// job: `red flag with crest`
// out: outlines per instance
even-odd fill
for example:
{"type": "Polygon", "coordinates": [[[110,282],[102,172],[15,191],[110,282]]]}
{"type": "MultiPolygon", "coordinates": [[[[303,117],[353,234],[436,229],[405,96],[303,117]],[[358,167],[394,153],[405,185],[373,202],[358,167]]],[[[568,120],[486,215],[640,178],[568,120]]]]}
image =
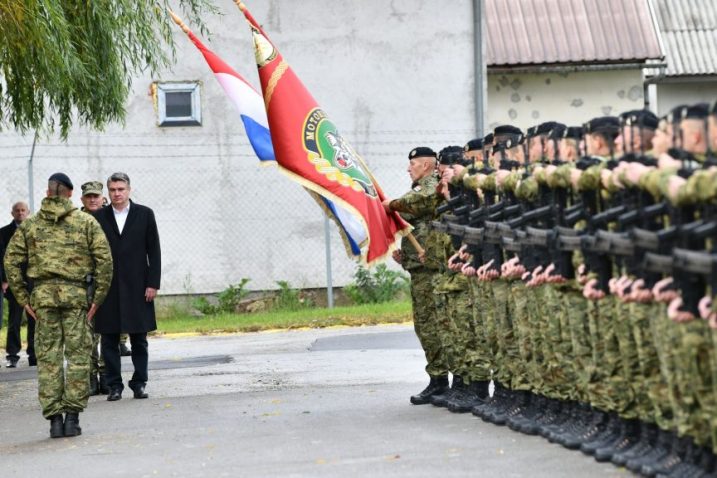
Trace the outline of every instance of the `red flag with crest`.
{"type": "Polygon", "coordinates": [[[365,229],[366,239],[362,245],[361,262],[368,264],[384,258],[396,247],[401,236],[410,232],[411,226],[396,213],[387,214],[382,205],[384,194],[363,160],[342,135],[283,58],[243,3],[237,2],[251,28],[259,74],[277,163],[283,172],[309,190],[320,205],[325,204],[319,196],[324,196],[337,203],[356,217],[365,229]]]}

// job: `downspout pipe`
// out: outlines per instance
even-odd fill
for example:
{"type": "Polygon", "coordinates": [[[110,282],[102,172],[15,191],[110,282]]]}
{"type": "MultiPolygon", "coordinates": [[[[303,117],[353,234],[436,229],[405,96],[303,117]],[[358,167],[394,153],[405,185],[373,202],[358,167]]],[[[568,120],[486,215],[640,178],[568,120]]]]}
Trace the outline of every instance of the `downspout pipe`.
{"type": "Polygon", "coordinates": [[[477,137],[483,137],[485,134],[485,118],[487,98],[487,68],[485,56],[486,51],[485,42],[486,23],[485,20],[485,0],[473,0],[474,40],[474,77],[475,99],[475,128],[477,137]]]}

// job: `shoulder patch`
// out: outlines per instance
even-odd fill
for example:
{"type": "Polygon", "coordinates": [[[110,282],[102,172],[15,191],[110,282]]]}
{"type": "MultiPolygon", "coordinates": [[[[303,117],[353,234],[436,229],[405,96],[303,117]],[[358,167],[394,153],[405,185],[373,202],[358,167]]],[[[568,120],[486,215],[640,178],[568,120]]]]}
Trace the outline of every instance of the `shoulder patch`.
{"type": "Polygon", "coordinates": [[[418,192],[422,190],[422,186],[421,185],[417,185],[412,189],[417,192],[418,192]]]}

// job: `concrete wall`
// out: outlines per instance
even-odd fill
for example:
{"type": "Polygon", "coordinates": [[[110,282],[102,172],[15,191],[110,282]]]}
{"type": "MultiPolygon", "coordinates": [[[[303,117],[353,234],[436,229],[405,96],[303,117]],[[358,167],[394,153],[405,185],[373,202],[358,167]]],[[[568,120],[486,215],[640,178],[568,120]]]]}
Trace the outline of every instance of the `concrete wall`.
{"type": "Polygon", "coordinates": [[[544,121],[552,120],[571,125],[579,125],[596,116],[616,115],[624,111],[643,107],[643,91],[641,70],[625,70],[539,74],[490,74],[488,81],[488,123],[491,128],[501,124],[513,124],[524,129],[544,121]]]}
{"type": "Polygon", "coordinates": [[[684,81],[679,81],[660,83],[656,85],[656,108],[658,115],[662,116],[667,113],[674,107],[683,104],[692,104],[700,102],[712,102],[717,100],[717,79],[701,80],[691,81],[687,79],[684,81]]]}
{"type": "MultiPolygon", "coordinates": [[[[103,132],[76,129],[65,144],[54,137],[40,137],[34,160],[35,203],[39,206],[47,176],[60,169],[68,173],[77,185],[92,179],[103,179],[116,170],[126,171],[133,180],[133,198],[155,209],[163,247],[163,293],[218,291],[246,276],[252,289],[273,288],[277,280],[288,280],[293,286],[321,287],[326,285],[323,214],[304,191],[272,168],[260,168],[246,139],[241,122],[200,55],[182,32],[177,29],[177,64],[170,70],[135,77],[125,125],[112,125],[103,132]],[[158,128],[150,89],[155,81],[201,80],[202,84],[202,127],[158,128]]],[[[472,42],[472,1],[437,2],[408,0],[402,2],[368,1],[271,0],[247,2],[252,12],[309,90],[345,136],[364,157],[388,195],[397,196],[408,190],[407,153],[418,144],[439,148],[449,144],[464,144],[474,133],[472,42]]],[[[214,36],[208,46],[256,86],[259,84],[249,30],[242,15],[231,0],[219,0],[224,15],[206,19],[214,36]]],[[[33,139],[7,131],[0,133],[0,223],[10,220],[9,209],[14,201],[28,198],[27,160],[33,139]]],[[[348,260],[332,224],[332,252],[334,285],[344,285],[352,279],[355,264],[348,260]]]]}

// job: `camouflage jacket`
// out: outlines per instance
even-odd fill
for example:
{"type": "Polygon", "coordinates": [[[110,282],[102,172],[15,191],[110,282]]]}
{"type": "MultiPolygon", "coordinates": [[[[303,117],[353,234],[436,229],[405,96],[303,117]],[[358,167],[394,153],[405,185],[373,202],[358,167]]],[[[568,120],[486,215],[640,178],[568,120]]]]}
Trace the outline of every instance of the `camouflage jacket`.
{"type": "Polygon", "coordinates": [[[7,248],[4,262],[9,284],[19,304],[23,306],[29,303],[34,307],[84,308],[88,307],[85,279],[88,274],[94,274],[96,286],[94,302],[101,305],[108,292],[112,277],[113,263],[108,241],[96,220],[88,214],[82,213],[67,198],[52,197],[43,199],[40,212],[23,222],[14,235],[7,248]],[[29,295],[19,267],[24,262],[28,263],[27,275],[34,283],[33,296],[29,295]]]}
{"type": "Polygon", "coordinates": [[[430,235],[430,222],[434,217],[436,208],[441,199],[436,195],[437,178],[431,174],[415,182],[411,190],[396,200],[391,201],[390,205],[391,209],[400,213],[401,217],[411,224],[414,228],[413,233],[419,244],[426,249],[426,261],[424,265],[419,261],[417,252],[408,239],[404,237],[401,244],[402,256],[401,265],[406,270],[416,269],[424,266],[430,269],[437,269],[437,259],[426,245],[430,235]]]}

